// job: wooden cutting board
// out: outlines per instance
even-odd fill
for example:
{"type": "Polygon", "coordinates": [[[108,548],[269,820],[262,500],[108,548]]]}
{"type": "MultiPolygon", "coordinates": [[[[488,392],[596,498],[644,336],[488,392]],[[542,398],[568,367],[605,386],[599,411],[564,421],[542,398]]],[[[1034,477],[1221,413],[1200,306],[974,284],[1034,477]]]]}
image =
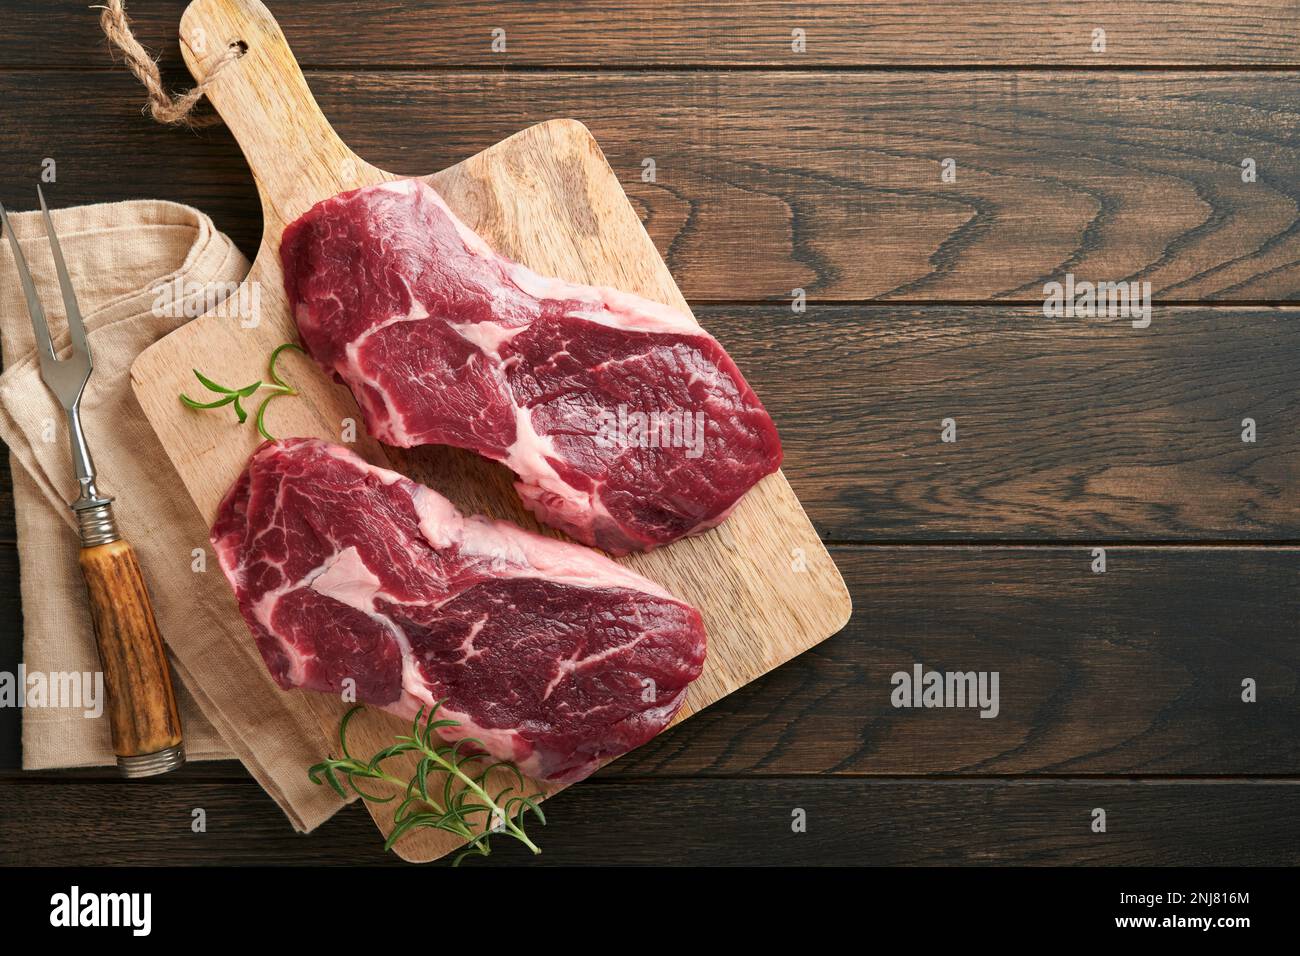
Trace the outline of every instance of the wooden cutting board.
{"type": "MultiPolygon", "coordinates": [[[[192,367],[225,384],[245,384],[264,377],[268,355],[277,344],[298,339],[284,296],[278,250],[282,229],[315,203],[342,191],[397,178],[352,154],[321,114],[279,27],[257,0],[196,0],[183,15],[180,31],[187,65],[199,81],[231,41],[246,45],[244,56],[217,72],[207,94],[244,151],[260,192],[265,222],[262,243],[246,283],[258,292],[256,322],[238,314],[210,313],[181,327],[141,355],[132,368],[132,387],[188,490],[208,522],[260,439],[252,425],[237,426],[229,408],[194,412],[178,402],[179,393],[197,394],[192,367]]],[[[710,640],[704,673],[690,688],[680,721],[836,633],[848,620],[852,604],[843,581],[782,473],[763,480],[719,529],[653,552],[621,560],[701,610],[710,640]]],[[[578,121],[556,120],[528,128],[445,171],[426,177],[459,216],[497,250],[543,274],[628,290],[686,311],[685,301],[592,136],[578,121]]],[[[288,354],[281,365],[303,395],[271,404],[267,424],[276,436],[315,436],[338,442],[355,429],[354,449],[376,463],[395,468],[443,493],[466,513],[485,513],[538,531],[538,525],[519,503],[505,468],[458,450],[435,448],[405,451],[381,447],[366,436],[351,396],[305,359],[288,354]]],[[[353,753],[369,755],[409,724],[373,711],[350,734],[353,753]]],[[[404,837],[395,848],[408,861],[429,861],[455,848],[455,836],[421,830],[404,837]]],[[[341,703],[326,695],[309,694],[321,724],[321,755],[334,750],[341,703]]],[[[382,830],[392,827],[385,805],[367,804],[382,830]]],[[[411,115],[411,123],[428,122],[430,135],[437,135],[437,120],[411,115]]],[[[544,828],[533,837],[545,845],[544,828]]]]}

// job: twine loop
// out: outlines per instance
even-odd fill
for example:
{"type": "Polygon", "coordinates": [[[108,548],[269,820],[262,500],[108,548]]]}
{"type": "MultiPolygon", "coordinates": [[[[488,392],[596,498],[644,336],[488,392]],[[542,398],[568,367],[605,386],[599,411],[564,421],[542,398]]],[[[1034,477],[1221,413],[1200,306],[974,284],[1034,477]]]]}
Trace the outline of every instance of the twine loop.
{"type": "Polygon", "coordinates": [[[122,0],[107,0],[101,9],[100,24],[109,42],[123,53],[127,66],[146,89],[148,98],[146,108],[156,121],[163,124],[184,125],[194,128],[208,127],[222,123],[220,117],[214,113],[194,114],[195,108],[203,98],[208,87],[223,69],[243,55],[247,47],[237,42],[232,42],[212,64],[205,79],[193,88],[183,93],[173,95],[164,88],[157,62],[139,42],[131,31],[122,0]]]}

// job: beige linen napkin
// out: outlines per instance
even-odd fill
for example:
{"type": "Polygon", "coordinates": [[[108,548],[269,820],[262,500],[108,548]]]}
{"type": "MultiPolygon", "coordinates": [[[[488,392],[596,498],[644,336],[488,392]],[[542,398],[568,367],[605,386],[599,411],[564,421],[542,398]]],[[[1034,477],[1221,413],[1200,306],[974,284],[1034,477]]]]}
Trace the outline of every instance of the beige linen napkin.
{"type": "MultiPolygon", "coordinates": [[[[342,803],[331,791],[310,783],[304,770],[323,755],[318,727],[302,695],[281,692],[262,668],[252,669],[213,653],[223,632],[251,641],[207,542],[207,529],[136,402],[129,381],[130,366],[139,353],[186,320],[155,306],[161,287],[180,288],[197,296],[244,279],[249,263],[206,216],[188,207],[160,201],[138,201],[55,210],[52,215],[88,332],[95,368],[82,402],[83,421],[104,492],[114,496],[117,523],[138,552],[158,620],[177,672],[186,751],[191,760],[238,756],[299,829],[308,830],[327,819],[342,803]],[[195,571],[194,549],[203,549],[207,571],[195,571]]],[[[98,671],[89,615],[77,562],[79,544],[68,502],[75,494],[63,412],[40,380],[30,321],[6,238],[0,246],[0,341],[6,366],[0,378],[0,437],[10,450],[18,531],[24,623],[24,662],[28,672],[98,671]]],[[[24,769],[112,764],[108,719],[85,719],[82,708],[25,709],[22,722],[24,769]]],[[[62,302],[39,213],[10,215],[48,315],[57,347],[67,341],[62,302]]]]}

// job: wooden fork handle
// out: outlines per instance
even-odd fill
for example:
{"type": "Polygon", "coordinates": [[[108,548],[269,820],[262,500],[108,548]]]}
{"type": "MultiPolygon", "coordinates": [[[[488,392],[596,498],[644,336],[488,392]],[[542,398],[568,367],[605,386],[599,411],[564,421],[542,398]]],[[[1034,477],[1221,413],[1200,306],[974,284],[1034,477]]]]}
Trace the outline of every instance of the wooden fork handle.
{"type": "Polygon", "coordinates": [[[184,763],[181,725],[165,651],[135,551],[129,543],[120,539],[82,548],[79,561],[88,591],[99,655],[107,692],[107,707],[118,766],[124,776],[137,777],[164,773],[184,763]]]}

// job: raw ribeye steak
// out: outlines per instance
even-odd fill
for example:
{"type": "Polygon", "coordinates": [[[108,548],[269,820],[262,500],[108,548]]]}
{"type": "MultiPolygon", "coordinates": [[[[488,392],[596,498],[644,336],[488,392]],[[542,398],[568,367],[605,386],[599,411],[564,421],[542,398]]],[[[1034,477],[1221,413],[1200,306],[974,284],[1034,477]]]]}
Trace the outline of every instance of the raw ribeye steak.
{"type": "Polygon", "coordinates": [[[287,292],[304,344],[323,368],[351,388],[373,436],[397,447],[438,444],[467,448],[506,464],[519,477],[515,488],[540,519],[585,542],[619,554],[661,545],[719,524],[753,485],[781,466],[781,445],[771,419],[724,349],[687,314],[627,293],[546,278],[498,255],[454,215],[434,189],[415,179],[344,193],[317,205],[285,230],[280,248],[287,292]]]}
{"type": "Polygon", "coordinates": [[[338,693],[351,678],[358,702],[378,705],[406,718],[444,698],[441,715],[461,722],[443,733],[451,739],[474,736],[497,758],[512,760],[531,777],[568,782],[584,778],[603,761],[644,743],[663,729],[680,707],[687,687],[700,673],[707,645],[700,614],[660,587],[589,549],[526,532],[506,523],[462,517],[445,497],[396,473],[370,465],[346,449],[310,438],[263,443],[222,503],[210,538],[267,667],[279,685],[338,693]]]}

